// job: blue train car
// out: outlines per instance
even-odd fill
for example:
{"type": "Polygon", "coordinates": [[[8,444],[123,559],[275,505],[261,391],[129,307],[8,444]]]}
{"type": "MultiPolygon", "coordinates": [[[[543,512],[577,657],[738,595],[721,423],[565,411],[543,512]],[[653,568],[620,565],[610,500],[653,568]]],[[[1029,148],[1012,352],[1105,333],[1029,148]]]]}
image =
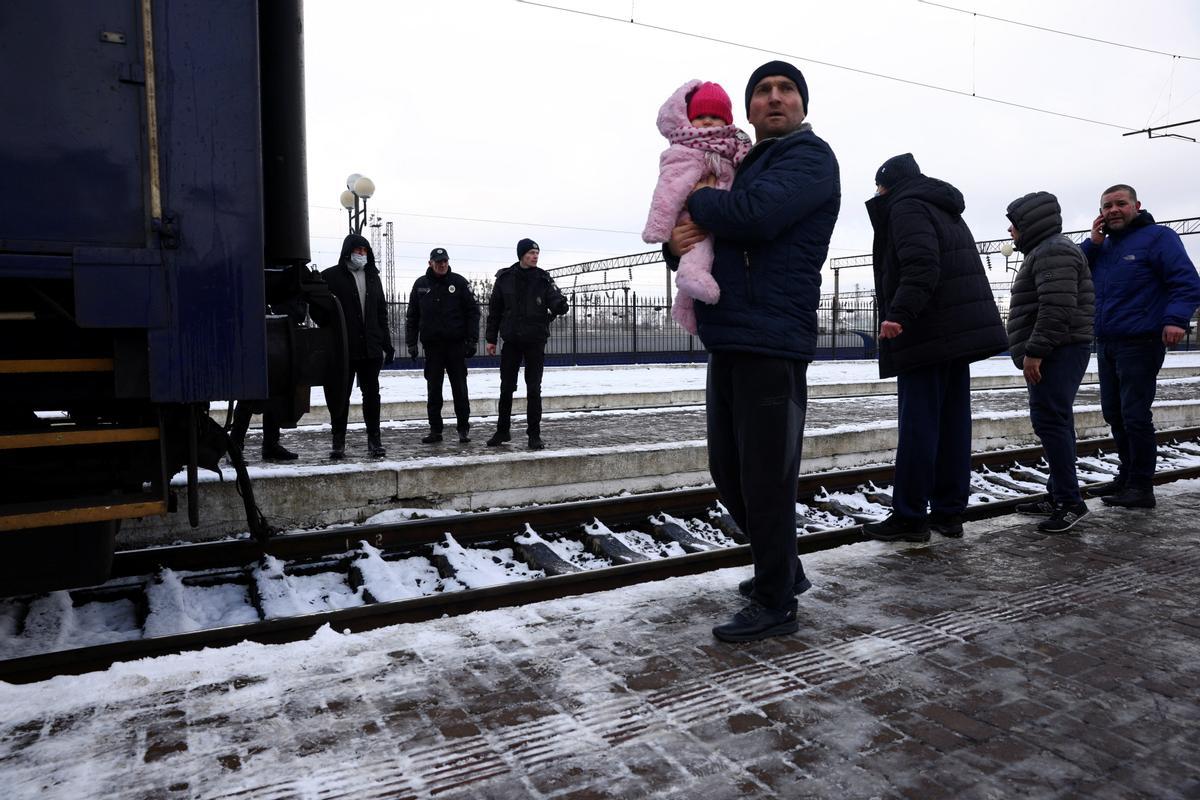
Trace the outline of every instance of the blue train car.
{"type": "Polygon", "coordinates": [[[303,385],[319,383],[345,359],[337,331],[299,327],[266,309],[300,301],[327,302],[318,281],[309,273],[300,2],[234,0],[8,0],[0,14],[0,109],[0,171],[6,186],[0,197],[0,594],[103,580],[119,520],[166,512],[174,505],[168,478],[186,467],[193,487],[198,466],[216,467],[228,440],[206,413],[211,401],[246,399],[274,403],[287,424],[303,411],[303,385]]]}

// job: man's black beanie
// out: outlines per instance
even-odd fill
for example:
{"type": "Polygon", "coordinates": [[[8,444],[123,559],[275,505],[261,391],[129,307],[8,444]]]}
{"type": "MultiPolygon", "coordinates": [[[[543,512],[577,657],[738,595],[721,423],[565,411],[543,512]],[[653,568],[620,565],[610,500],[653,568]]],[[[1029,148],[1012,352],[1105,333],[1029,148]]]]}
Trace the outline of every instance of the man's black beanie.
{"type": "Polygon", "coordinates": [[[783,61],[775,60],[766,63],[756,69],[750,77],[745,90],[745,102],[747,114],[749,113],[749,107],[754,87],[765,77],[778,75],[791,79],[797,86],[802,99],[806,116],[809,108],[809,91],[804,77],[800,70],[791,64],[783,61]]]}
{"type": "Polygon", "coordinates": [[[516,250],[518,260],[520,260],[529,250],[536,249],[540,251],[540,248],[537,243],[532,240],[527,238],[523,238],[518,242],[516,250]]]}
{"type": "Polygon", "coordinates": [[[904,180],[920,175],[920,168],[911,153],[905,153],[888,159],[881,165],[876,174],[875,179],[876,184],[890,190],[904,180]]]}

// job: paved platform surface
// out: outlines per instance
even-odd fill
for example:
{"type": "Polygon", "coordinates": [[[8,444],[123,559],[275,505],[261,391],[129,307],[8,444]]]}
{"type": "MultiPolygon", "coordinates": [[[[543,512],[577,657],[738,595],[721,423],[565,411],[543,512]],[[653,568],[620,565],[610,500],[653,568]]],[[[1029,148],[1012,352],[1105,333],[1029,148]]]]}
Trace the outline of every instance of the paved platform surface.
{"type": "MultiPolygon", "coordinates": [[[[556,413],[543,416],[542,435],[548,450],[640,444],[648,445],[705,439],[705,408],[698,407],[556,413]]],[[[446,400],[444,442],[427,446],[419,441],[429,430],[425,421],[385,422],[381,431],[389,462],[444,456],[461,456],[476,453],[496,454],[526,448],[525,415],[514,415],[511,444],[498,448],[487,448],[484,443],[495,432],[495,417],[472,419],[471,442],[464,445],[457,441],[451,404],[446,400]]],[[[895,424],[897,411],[895,395],[875,397],[815,399],[809,400],[806,429],[809,434],[824,430],[849,427],[855,429],[869,423],[895,424]]],[[[301,456],[299,462],[291,462],[287,467],[333,463],[329,457],[330,433],[326,424],[283,431],[281,443],[301,456]]],[[[1028,414],[1027,391],[1018,389],[978,391],[972,393],[972,407],[976,418],[999,413],[1028,414]]],[[[1157,404],[1200,399],[1200,384],[1194,378],[1163,382],[1158,389],[1157,404]]],[[[366,436],[363,424],[350,424],[347,437],[347,462],[372,462],[366,455],[366,436]]],[[[251,430],[246,437],[247,463],[273,467],[260,461],[261,431],[251,430]]],[[[1094,385],[1081,387],[1075,407],[1099,406],[1099,389],[1094,385]]]]}
{"type": "Polygon", "coordinates": [[[275,647],[249,645],[116,667],[106,674],[14,688],[0,683],[0,769],[7,797],[171,798],[671,798],[675,800],[738,798],[1192,798],[1200,796],[1200,536],[1194,521],[1200,481],[1159,488],[1160,507],[1150,512],[1109,509],[1096,502],[1075,536],[1040,536],[1029,518],[1008,517],[968,526],[966,538],[906,546],[866,543],[805,558],[815,588],[801,598],[799,634],[748,645],[725,645],[711,638],[710,626],[740,606],[735,587],[747,570],[733,569],[537,605],[346,636],[327,631],[308,642],[275,647]]]}

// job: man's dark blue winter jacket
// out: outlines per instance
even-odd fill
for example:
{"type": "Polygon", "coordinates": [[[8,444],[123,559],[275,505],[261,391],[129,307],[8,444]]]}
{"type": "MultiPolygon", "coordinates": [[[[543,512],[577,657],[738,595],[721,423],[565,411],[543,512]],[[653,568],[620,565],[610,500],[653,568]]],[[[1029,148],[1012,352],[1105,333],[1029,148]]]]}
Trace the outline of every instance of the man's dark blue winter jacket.
{"type": "Polygon", "coordinates": [[[1118,338],[1160,334],[1165,324],[1187,329],[1190,318],[1200,304],[1200,279],[1178,235],[1169,228],[1155,224],[1149,212],[1142,210],[1123,233],[1111,233],[1098,247],[1088,238],[1080,245],[1089,262],[1095,287],[1096,316],[1094,333],[1097,337],[1118,338]]]}
{"type": "Polygon", "coordinates": [[[714,276],[722,292],[717,305],[695,304],[699,336],[708,351],[752,352],[793,359],[812,360],[815,355],[822,266],[840,206],[839,166],[830,147],[806,125],[789,135],[757,143],[740,166],[730,190],[700,189],[691,195],[687,208],[695,221],[715,236],[714,276]]]}

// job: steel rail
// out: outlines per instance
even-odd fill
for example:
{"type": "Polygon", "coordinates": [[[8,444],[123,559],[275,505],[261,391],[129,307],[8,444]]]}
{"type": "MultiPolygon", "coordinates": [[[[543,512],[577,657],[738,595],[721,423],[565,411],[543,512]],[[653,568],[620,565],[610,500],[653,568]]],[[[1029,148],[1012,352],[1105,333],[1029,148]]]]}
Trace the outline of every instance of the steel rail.
{"type": "MultiPolygon", "coordinates": [[[[339,631],[359,632],[397,624],[422,622],[445,616],[516,606],[751,563],[750,546],[738,545],[716,550],[463,591],[440,593],[410,600],[366,604],[352,608],[206,630],[46,653],[0,661],[0,679],[12,683],[27,683],[65,674],[79,674],[106,668],[118,662],[235,644],[240,642],[283,643],[306,639],[326,624],[339,631]]],[[[418,544],[436,541],[454,522],[464,540],[491,540],[520,530],[536,513],[541,515],[544,532],[578,525],[584,511],[613,525],[659,513],[706,508],[716,494],[711,490],[693,490],[546,507],[340,530],[336,536],[347,537],[349,529],[359,531],[354,541],[371,538],[362,532],[373,529],[388,533],[390,544],[418,544]]],[[[802,476],[801,489],[811,494],[825,484],[840,488],[891,477],[892,467],[870,468],[802,476]]],[[[797,549],[802,555],[864,541],[861,526],[797,535],[797,549]]],[[[973,467],[1009,464],[1041,457],[1041,447],[980,453],[973,456],[973,467]]],[[[1009,514],[1016,504],[1040,496],[1034,494],[969,507],[963,517],[970,522],[1009,514]]],[[[1155,473],[1156,484],[1200,476],[1200,466],[1155,473]]],[[[1160,432],[1160,442],[1200,436],[1200,428],[1160,432]]],[[[1079,443],[1079,453],[1086,456],[1111,445],[1111,440],[1093,440],[1079,443]]],[[[294,552],[309,554],[314,541],[330,541],[329,535],[305,534],[306,544],[294,552]]]]}

